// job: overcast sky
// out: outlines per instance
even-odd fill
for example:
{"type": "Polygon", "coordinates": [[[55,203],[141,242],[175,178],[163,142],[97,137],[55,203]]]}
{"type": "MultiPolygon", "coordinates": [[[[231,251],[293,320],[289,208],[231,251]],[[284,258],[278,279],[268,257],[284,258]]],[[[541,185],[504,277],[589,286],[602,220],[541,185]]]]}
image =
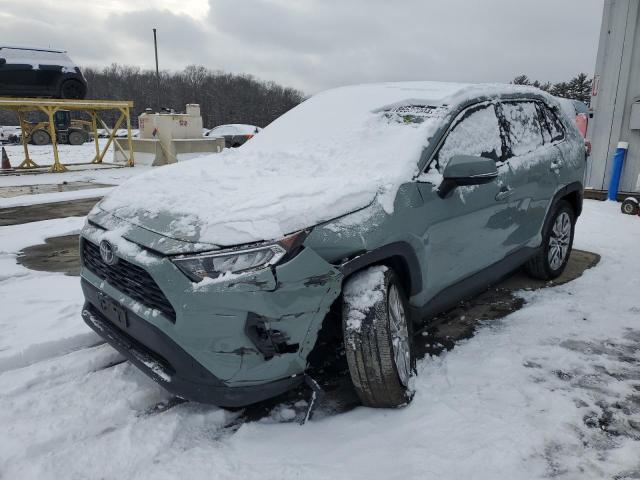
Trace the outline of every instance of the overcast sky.
{"type": "Polygon", "coordinates": [[[160,65],[162,69],[179,70],[190,64],[200,64],[212,69],[252,75],[301,89],[309,94],[334,86],[363,82],[418,79],[481,82],[490,81],[507,82],[520,72],[542,80],[558,81],[567,79],[580,72],[593,73],[604,0],[187,0],[0,0],[0,43],[63,48],[82,66],[100,66],[115,63],[153,67],[152,27],[158,28],[160,65]]]}

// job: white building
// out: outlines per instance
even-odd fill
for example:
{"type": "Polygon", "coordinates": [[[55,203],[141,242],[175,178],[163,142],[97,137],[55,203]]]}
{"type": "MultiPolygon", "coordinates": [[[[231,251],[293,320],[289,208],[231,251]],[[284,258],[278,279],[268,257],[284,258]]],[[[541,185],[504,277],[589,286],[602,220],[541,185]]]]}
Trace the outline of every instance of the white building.
{"type": "Polygon", "coordinates": [[[600,39],[597,57],[591,103],[592,117],[589,123],[588,136],[592,143],[592,152],[587,169],[585,186],[594,195],[607,190],[611,176],[613,155],[619,142],[628,142],[629,146],[620,183],[619,192],[640,194],[640,0],[605,0],[600,39]]]}

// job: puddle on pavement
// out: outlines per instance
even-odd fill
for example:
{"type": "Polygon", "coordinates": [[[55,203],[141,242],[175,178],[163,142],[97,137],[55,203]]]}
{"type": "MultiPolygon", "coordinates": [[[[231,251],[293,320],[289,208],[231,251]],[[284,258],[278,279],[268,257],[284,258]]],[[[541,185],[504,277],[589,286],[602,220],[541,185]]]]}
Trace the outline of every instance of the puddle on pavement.
{"type": "Polygon", "coordinates": [[[81,181],[73,182],[65,182],[67,181],[57,184],[44,184],[17,186],[12,186],[0,187],[0,198],[9,198],[19,196],[27,195],[73,191],[96,188],[102,188],[111,187],[114,185],[81,181]]]}
{"type": "MultiPolygon", "coordinates": [[[[414,347],[417,359],[421,359],[428,355],[438,355],[444,351],[453,349],[460,340],[470,338],[482,324],[502,318],[524,306],[524,301],[513,293],[519,290],[546,288],[569,282],[581,276],[584,271],[595,266],[601,260],[598,254],[573,249],[567,268],[561,277],[554,281],[548,282],[530,279],[523,271],[518,271],[489,289],[471,299],[459,303],[457,307],[435,317],[423,328],[415,332],[414,347]]],[[[319,383],[324,391],[320,406],[315,413],[316,417],[329,416],[348,411],[358,406],[359,401],[350,381],[348,369],[341,344],[340,319],[340,308],[329,313],[337,318],[324,323],[337,328],[323,328],[319,335],[318,346],[310,357],[309,375],[319,383]]],[[[64,273],[68,275],[79,275],[78,235],[47,238],[44,244],[26,247],[18,256],[18,263],[34,270],[64,273]]],[[[278,416],[278,412],[283,409],[296,412],[296,418],[304,414],[305,406],[310,397],[309,388],[304,386],[276,398],[245,408],[237,424],[278,416]]]]}
{"type": "Polygon", "coordinates": [[[79,247],[79,239],[78,235],[65,235],[67,236],[52,237],[46,239],[44,244],[36,245],[25,248],[18,254],[17,261],[20,264],[32,270],[61,273],[74,276],[79,276],[80,272],[79,247]]]}

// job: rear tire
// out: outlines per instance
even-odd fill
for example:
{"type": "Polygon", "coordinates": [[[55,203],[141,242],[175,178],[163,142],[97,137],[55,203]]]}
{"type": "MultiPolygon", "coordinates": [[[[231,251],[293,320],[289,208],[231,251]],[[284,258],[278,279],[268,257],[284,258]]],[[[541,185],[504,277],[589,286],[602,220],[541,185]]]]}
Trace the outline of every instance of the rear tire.
{"type": "Polygon", "coordinates": [[[408,384],[413,368],[413,357],[411,353],[411,323],[408,317],[408,303],[399,278],[393,270],[385,266],[373,266],[355,274],[346,281],[343,292],[343,326],[345,350],[351,376],[355,389],[363,404],[368,407],[385,408],[399,407],[408,403],[412,399],[408,384]]]}
{"type": "Polygon", "coordinates": [[[30,136],[30,143],[40,146],[47,145],[51,143],[51,138],[48,132],[42,129],[39,129],[32,132],[30,136]]]}
{"type": "Polygon", "coordinates": [[[61,85],[60,92],[60,98],[65,99],[84,99],[86,92],[86,88],[80,81],[76,80],[67,80],[61,85]]]}
{"type": "Polygon", "coordinates": [[[552,208],[543,228],[542,244],[537,254],[525,264],[525,270],[531,277],[542,280],[551,280],[560,276],[566,267],[571,253],[573,243],[575,224],[575,214],[570,204],[564,200],[559,200],[552,208]]]}

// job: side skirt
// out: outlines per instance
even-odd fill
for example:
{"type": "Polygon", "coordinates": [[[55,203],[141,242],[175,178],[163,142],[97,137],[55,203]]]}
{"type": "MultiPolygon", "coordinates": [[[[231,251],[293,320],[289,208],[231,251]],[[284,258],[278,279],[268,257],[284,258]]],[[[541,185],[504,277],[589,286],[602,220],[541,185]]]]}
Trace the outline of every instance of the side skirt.
{"type": "Polygon", "coordinates": [[[419,324],[428,320],[435,315],[450,309],[462,300],[471,297],[484,291],[514,271],[536,255],[538,248],[524,247],[509,255],[499,262],[484,269],[441,291],[421,307],[411,307],[411,313],[414,323],[419,324]]]}

